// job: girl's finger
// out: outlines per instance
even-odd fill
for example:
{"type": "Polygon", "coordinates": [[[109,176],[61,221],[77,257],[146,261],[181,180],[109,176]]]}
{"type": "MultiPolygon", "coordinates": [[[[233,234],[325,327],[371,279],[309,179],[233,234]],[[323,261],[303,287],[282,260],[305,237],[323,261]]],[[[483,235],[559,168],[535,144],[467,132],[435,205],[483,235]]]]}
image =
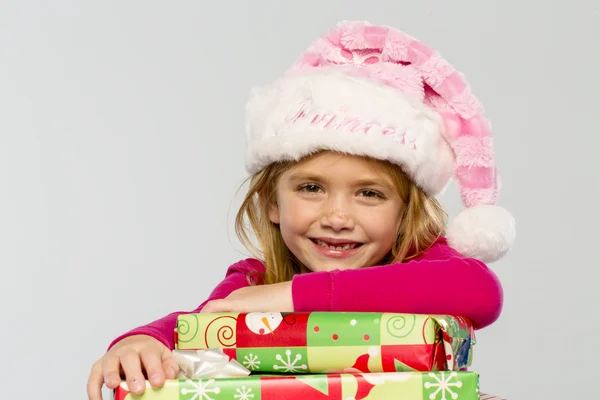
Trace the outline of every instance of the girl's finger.
{"type": "Polygon", "coordinates": [[[120,360],[116,355],[110,356],[107,355],[103,358],[102,367],[103,380],[106,386],[111,389],[115,389],[121,383],[120,368],[120,360]]]}
{"type": "Polygon", "coordinates": [[[148,379],[153,387],[163,387],[165,379],[165,374],[163,370],[160,350],[157,349],[156,346],[150,346],[140,351],[140,358],[144,368],[147,374],[148,379]]]}
{"type": "Polygon", "coordinates": [[[171,352],[167,348],[163,354],[162,363],[163,369],[165,372],[167,379],[175,379],[176,376],[180,368],[178,364],[173,357],[171,352]]]}
{"type": "Polygon", "coordinates": [[[89,400],[102,400],[102,390],[101,392],[103,382],[102,365],[100,362],[96,362],[92,368],[87,384],[87,392],[89,400]]]}
{"type": "Polygon", "coordinates": [[[128,350],[119,356],[120,360],[130,392],[136,395],[140,395],[144,393],[145,389],[145,380],[142,372],[140,356],[136,351],[128,350]]]}
{"type": "Polygon", "coordinates": [[[209,313],[213,312],[212,310],[214,301],[209,301],[202,309],[200,312],[201,313],[209,313]]]}
{"type": "Polygon", "coordinates": [[[213,300],[209,302],[205,305],[201,311],[201,313],[213,313],[226,312],[229,310],[230,306],[228,306],[228,301],[225,299],[221,300],[213,300]]]}

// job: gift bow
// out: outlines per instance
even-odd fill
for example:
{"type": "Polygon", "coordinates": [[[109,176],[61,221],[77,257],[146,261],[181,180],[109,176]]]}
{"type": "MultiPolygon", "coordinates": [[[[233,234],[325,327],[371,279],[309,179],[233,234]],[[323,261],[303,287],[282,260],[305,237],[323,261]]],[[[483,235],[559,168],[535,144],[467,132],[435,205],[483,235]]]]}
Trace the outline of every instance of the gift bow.
{"type": "Polygon", "coordinates": [[[209,349],[207,350],[173,350],[173,357],[180,367],[180,370],[176,378],[179,379],[200,379],[217,378],[244,377],[249,375],[250,371],[236,361],[227,356],[221,349],[209,349]]]}

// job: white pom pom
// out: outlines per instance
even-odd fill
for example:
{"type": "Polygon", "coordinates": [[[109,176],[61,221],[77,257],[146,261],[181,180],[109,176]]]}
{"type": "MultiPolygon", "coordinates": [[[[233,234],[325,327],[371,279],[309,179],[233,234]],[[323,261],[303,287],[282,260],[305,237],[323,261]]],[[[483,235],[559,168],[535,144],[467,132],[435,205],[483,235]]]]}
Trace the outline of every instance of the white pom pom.
{"type": "Polygon", "coordinates": [[[512,215],[505,209],[497,206],[485,205],[468,208],[462,211],[458,215],[448,226],[446,235],[449,245],[466,257],[471,257],[489,263],[496,261],[503,257],[513,245],[515,238],[515,221],[512,215]]]}

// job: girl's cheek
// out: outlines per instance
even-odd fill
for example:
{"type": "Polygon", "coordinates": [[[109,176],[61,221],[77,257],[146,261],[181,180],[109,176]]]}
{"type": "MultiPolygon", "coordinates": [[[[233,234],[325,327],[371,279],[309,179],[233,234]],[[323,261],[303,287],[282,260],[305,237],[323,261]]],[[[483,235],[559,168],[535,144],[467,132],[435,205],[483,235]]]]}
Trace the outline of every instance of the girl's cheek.
{"type": "Polygon", "coordinates": [[[388,238],[396,235],[400,225],[399,218],[399,213],[379,213],[375,215],[371,215],[367,218],[363,219],[364,223],[362,224],[370,233],[373,237],[382,238],[388,238]]]}
{"type": "Polygon", "coordinates": [[[288,204],[287,210],[290,215],[294,215],[296,217],[309,217],[313,215],[318,212],[319,206],[313,202],[311,202],[301,199],[292,199],[288,204]]]}

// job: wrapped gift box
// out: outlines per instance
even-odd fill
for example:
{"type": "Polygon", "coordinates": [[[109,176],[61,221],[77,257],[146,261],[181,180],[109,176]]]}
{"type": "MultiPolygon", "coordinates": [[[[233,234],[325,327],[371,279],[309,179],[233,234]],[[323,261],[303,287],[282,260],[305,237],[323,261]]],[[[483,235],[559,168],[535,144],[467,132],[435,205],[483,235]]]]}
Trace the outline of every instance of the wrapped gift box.
{"type": "Polygon", "coordinates": [[[362,372],[458,371],[470,366],[475,338],[472,324],[466,319],[460,317],[385,313],[320,312],[305,313],[230,313],[184,314],[179,316],[175,333],[175,348],[182,350],[221,348],[227,355],[236,360],[252,372],[267,372],[297,374],[309,373],[362,372]]]}
{"type": "Polygon", "coordinates": [[[479,400],[478,375],[473,372],[415,372],[331,374],[307,374],[291,376],[285,375],[252,375],[242,378],[192,379],[168,380],[162,388],[152,389],[148,383],[145,393],[141,396],[135,396],[129,393],[125,382],[115,392],[115,400],[299,400],[398,400],[479,400]]]}

